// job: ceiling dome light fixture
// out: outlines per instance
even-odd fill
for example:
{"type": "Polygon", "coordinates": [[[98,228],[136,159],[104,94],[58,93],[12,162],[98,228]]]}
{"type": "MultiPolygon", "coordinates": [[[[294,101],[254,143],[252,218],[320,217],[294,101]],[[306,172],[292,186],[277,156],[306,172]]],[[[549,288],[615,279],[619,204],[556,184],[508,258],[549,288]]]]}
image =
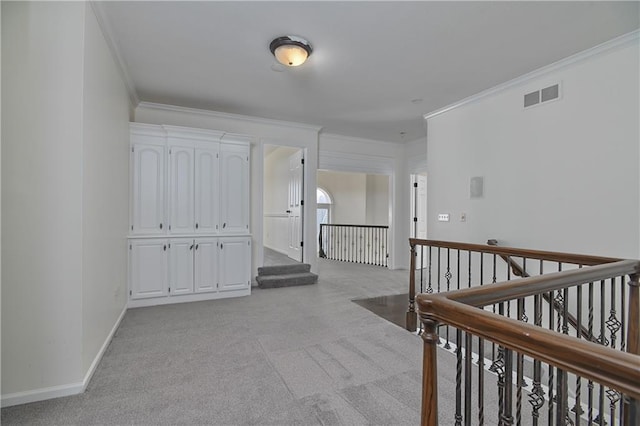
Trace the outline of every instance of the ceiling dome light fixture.
{"type": "Polygon", "coordinates": [[[311,54],[313,50],[308,41],[300,37],[294,36],[284,36],[274,39],[270,44],[270,50],[275,57],[277,61],[284,65],[293,67],[298,66],[303,64],[311,54]]]}

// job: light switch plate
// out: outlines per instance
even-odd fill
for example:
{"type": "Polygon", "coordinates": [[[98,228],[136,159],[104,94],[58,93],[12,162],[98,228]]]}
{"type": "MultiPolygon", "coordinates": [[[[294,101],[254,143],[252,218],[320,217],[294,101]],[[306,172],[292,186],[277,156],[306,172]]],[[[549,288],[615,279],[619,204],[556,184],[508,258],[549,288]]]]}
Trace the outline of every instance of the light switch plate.
{"type": "Polygon", "coordinates": [[[448,222],[449,220],[449,214],[438,214],[438,221],[444,222],[448,222]]]}

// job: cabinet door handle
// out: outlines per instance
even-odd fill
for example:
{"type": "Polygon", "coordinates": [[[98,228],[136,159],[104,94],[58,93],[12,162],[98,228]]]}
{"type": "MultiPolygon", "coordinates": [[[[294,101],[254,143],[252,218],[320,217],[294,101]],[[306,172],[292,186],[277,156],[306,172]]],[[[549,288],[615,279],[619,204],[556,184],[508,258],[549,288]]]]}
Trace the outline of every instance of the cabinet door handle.
{"type": "Polygon", "coordinates": [[[286,210],[286,213],[291,213],[291,210],[286,210]]]}
{"type": "Polygon", "coordinates": [[[195,247],[196,250],[198,250],[199,244],[196,244],[195,247]]]}
{"type": "Polygon", "coordinates": [[[223,229],[226,228],[226,223],[227,222],[223,223],[223,229]]]}
{"type": "Polygon", "coordinates": [[[195,229],[198,229],[199,228],[199,224],[197,222],[195,225],[195,229]]]}
{"type": "Polygon", "coordinates": [[[163,229],[163,225],[161,222],[159,225],[159,229],[163,230],[161,229],[163,229]]]}
{"type": "Polygon", "coordinates": [[[223,248],[223,243],[220,243],[220,247],[222,251],[223,248]]]}
{"type": "Polygon", "coordinates": [[[194,246],[193,243],[190,247],[190,250],[193,250],[194,246]]]}
{"type": "Polygon", "coordinates": [[[166,243],[163,247],[163,251],[166,251],[167,247],[166,243]]]}

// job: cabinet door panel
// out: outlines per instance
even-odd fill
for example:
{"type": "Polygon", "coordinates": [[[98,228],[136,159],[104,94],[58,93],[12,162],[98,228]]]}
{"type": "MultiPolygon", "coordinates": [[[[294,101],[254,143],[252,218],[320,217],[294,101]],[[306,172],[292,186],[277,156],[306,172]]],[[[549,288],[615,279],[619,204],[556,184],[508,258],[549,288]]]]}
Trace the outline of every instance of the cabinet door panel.
{"type": "Polygon", "coordinates": [[[170,264],[169,262],[170,277],[169,282],[170,294],[174,295],[192,293],[194,288],[193,281],[194,260],[193,256],[194,242],[192,239],[171,239],[169,246],[169,254],[170,264]]]}
{"type": "Polygon", "coordinates": [[[194,149],[172,146],[170,149],[170,222],[172,233],[191,233],[194,229],[194,214],[193,210],[194,196],[194,149]]]}
{"type": "Polygon", "coordinates": [[[231,145],[221,144],[221,178],[220,217],[221,227],[220,232],[230,234],[232,233],[239,234],[249,233],[249,146],[231,145]]]}
{"type": "Polygon", "coordinates": [[[134,144],[133,149],[133,160],[132,231],[137,234],[161,234],[165,232],[164,221],[165,148],[161,146],[140,144],[134,144]]]}
{"type": "Polygon", "coordinates": [[[250,256],[251,250],[249,237],[240,237],[238,238],[220,238],[220,291],[249,288],[250,284],[250,256]]]}
{"type": "Polygon", "coordinates": [[[196,233],[217,233],[218,222],[219,186],[218,149],[214,149],[195,149],[195,156],[196,170],[195,177],[195,209],[196,233]]]}
{"type": "Polygon", "coordinates": [[[130,279],[131,297],[134,299],[163,296],[167,295],[167,240],[139,240],[130,242],[130,279]]]}
{"type": "Polygon", "coordinates": [[[208,292],[217,291],[218,284],[218,264],[217,241],[214,239],[196,239],[195,242],[195,292],[208,292]]]}

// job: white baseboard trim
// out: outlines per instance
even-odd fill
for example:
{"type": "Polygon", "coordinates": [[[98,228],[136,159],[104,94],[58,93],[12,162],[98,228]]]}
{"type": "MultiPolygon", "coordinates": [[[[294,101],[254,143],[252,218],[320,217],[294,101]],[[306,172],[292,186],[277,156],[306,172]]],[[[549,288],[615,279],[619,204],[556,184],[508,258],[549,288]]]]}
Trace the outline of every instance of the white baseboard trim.
{"type": "Polygon", "coordinates": [[[14,393],[1,396],[0,404],[2,408],[56,398],[69,396],[83,393],[86,389],[99,363],[121,322],[127,309],[126,305],[123,310],[95,358],[85,376],[82,382],[68,384],[14,393]]]}
{"type": "Polygon", "coordinates": [[[127,310],[126,304],[103,344],[93,361],[86,374],[82,383],[82,392],[85,391],[94,373],[112,339],[120,325],[121,322],[127,310]]]}
{"type": "Polygon", "coordinates": [[[19,392],[2,396],[1,403],[2,408],[50,399],[74,395],[79,394],[83,392],[83,383],[80,382],[70,384],[32,390],[23,392],[19,392]]]}
{"type": "Polygon", "coordinates": [[[247,287],[241,289],[221,291],[206,293],[197,293],[178,295],[136,299],[129,300],[128,304],[128,308],[134,308],[154,306],[170,304],[194,302],[221,299],[248,296],[251,294],[251,287],[247,287]]]}

